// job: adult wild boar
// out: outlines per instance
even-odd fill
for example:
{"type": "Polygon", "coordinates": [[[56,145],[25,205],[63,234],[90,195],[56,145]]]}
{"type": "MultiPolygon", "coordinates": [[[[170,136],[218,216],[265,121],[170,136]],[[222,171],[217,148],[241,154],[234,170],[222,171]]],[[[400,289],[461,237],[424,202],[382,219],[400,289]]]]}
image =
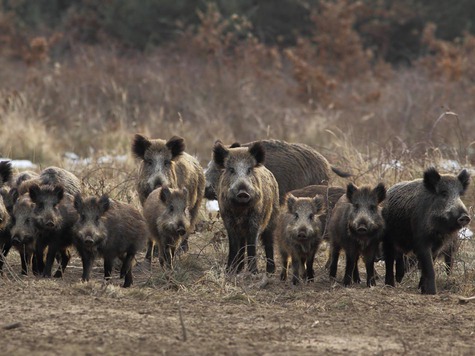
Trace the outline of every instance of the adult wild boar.
{"type": "Polygon", "coordinates": [[[281,208],[277,230],[277,239],[282,261],[282,271],[280,276],[281,280],[286,280],[289,263],[291,260],[293,272],[292,284],[296,285],[300,280],[314,281],[314,273],[313,266],[315,255],[322,240],[322,224],[319,218],[324,205],[322,196],[317,195],[312,198],[303,197],[297,198],[290,193],[288,193],[284,204],[281,208]]]}
{"type": "Polygon", "coordinates": [[[386,222],[386,231],[383,238],[383,245],[386,268],[385,284],[395,286],[394,273],[394,262],[396,258],[396,279],[399,283],[404,275],[404,266],[402,254],[412,251],[417,257],[421,271],[420,286],[422,294],[436,294],[435,276],[433,260],[438,254],[457,239],[459,229],[469,224],[470,218],[461,197],[465,193],[470,182],[470,174],[464,169],[457,176],[451,175],[441,175],[434,167],[426,169],[422,179],[401,182],[388,189],[388,196],[383,209],[383,216],[386,222]]]}
{"type": "MultiPolygon", "coordinates": [[[[141,160],[140,165],[137,186],[140,201],[143,206],[149,194],[155,189],[165,185],[171,188],[186,188],[188,193],[188,201],[187,205],[190,211],[190,231],[193,231],[204,194],[205,184],[205,180],[203,170],[197,159],[185,152],[185,142],[183,138],[174,136],[167,141],[160,139],[149,139],[142,135],[136,133],[132,145],[132,151],[135,156],[141,160]]],[[[181,246],[184,251],[188,251],[187,235],[185,235],[181,246]]],[[[151,259],[152,247],[153,243],[149,242],[147,250],[146,258],[151,259]]]]}
{"type": "Polygon", "coordinates": [[[159,244],[160,262],[162,266],[171,267],[175,254],[175,252],[184,236],[189,232],[190,226],[190,213],[187,205],[188,197],[188,193],[186,188],[180,189],[171,189],[165,186],[154,190],[148,197],[144,204],[143,210],[145,219],[147,222],[152,239],[159,244]]]}
{"type": "Polygon", "coordinates": [[[383,183],[379,183],[374,189],[369,186],[364,186],[359,188],[350,183],[347,187],[346,195],[342,196],[336,205],[329,221],[329,232],[331,247],[331,254],[330,277],[335,279],[336,275],[340,250],[343,249],[346,255],[346,265],[344,279],[343,281],[345,286],[350,285],[352,281],[356,283],[360,283],[359,273],[357,263],[361,254],[364,258],[367,276],[367,287],[375,286],[374,267],[374,262],[384,230],[384,221],[382,217],[380,204],[386,198],[386,189],[383,183]]]}
{"type": "Polygon", "coordinates": [[[60,267],[53,277],[61,277],[70,259],[70,253],[69,249],[72,244],[72,227],[79,216],[73,206],[73,197],[65,192],[63,187],[59,185],[54,186],[48,185],[39,186],[35,183],[29,187],[29,195],[33,205],[33,219],[39,233],[36,245],[36,256],[39,270],[43,270],[43,276],[50,277],[52,268],[56,255],[59,254],[61,263],[60,267]],[[46,246],[48,250],[45,263],[43,269],[43,256],[46,246]]]}
{"type": "MultiPolygon", "coordinates": [[[[342,177],[348,177],[350,175],[330,165],[326,158],[314,149],[304,144],[298,143],[288,143],[284,141],[276,140],[261,140],[240,145],[239,143],[232,144],[229,148],[244,147],[248,148],[258,141],[266,152],[266,160],[265,165],[273,174],[279,186],[279,201],[282,205],[286,193],[296,189],[311,185],[327,185],[332,171],[342,177]]],[[[216,190],[222,170],[212,159],[209,163],[205,173],[206,181],[205,198],[212,200],[217,199],[217,192],[216,190]]]]}
{"type": "Polygon", "coordinates": [[[35,176],[34,174],[23,174],[18,176],[16,181],[18,190],[20,195],[27,193],[32,185],[38,185],[61,186],[65,192],[73,196],[81,192],[81,183],[78,177],[77,177],[72,173],[62,168],[56,167],[48,167],[40,172],[39,176],[35,176]],[[31,178],[26,179],[27,175],[31,178]]]}
{"type": "Polygon", "coordinates": [[[120,277],[124,279],[123,287],[127,288],[133,283],[132,266],[136,253],[143,248],[148,237],[148,233],[144,218],[140,212],[131,205],[112,200],[106,195],[99,197],[88,197],[83,199],[79,193],[74,197],[74,205],[79,217],[73,227],[74,244],[81,258],[83,266],[82,281],[88,281],[94,260],[98,256],[102,256],[104,260],[104,279],[110,279],[114,260],[118,257],[122,262],[120,277]]]}
{"type": "Polygon", "coordinates": [[[223,170],[218,184],[218,203],[227,233],[229,241],[229,252],[227,266],[228,272],[234,271],[239,272],[244,268],[244,254],[247,249],[248,267],[251,272],[257,273],[256,250],[257,239],[261,236],[265,251],[267,262],[266,269],[267,273],[274,273],[275,267],[273,253],[273,235],[279,212],[279,194],[278,185],[272,173],[263,165],[265,158],[265,150],[261,142],[256,142],[248,148],[244,147],[227,149],[219,140],[213,148],[213,159],[218,168],[223,170]]]}

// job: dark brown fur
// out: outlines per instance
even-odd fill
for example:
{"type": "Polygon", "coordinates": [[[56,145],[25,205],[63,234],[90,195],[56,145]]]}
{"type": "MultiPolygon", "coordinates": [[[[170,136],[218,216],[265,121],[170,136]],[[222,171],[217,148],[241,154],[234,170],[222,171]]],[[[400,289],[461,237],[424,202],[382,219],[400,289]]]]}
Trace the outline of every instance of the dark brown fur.
{"type": "Polygon", "coordinates": [[[303,197],[297,198],[288,192],[285,203],[281,207],[276,236],[282,260],[282,265],[281,280],[287,279],[287,271],[290,260],[292,264],[293,274],[292,283],[297,284],[299,280],[304,280],[313,281],[314,277],[314,273],[313,266],[315,255],[322,241],[322,224],[319,215],[322,211],[324,205],[322,196],[317,195],[312,198],[303,197]]]}
{"type": "Polygon", "coordinates": [[[72,244],[72,228],[78,217],[77,213],[73,206],[73,197],[65,192],[62,186],[39,185],[32,185],[29,189],[29,194],[30,198],[33,203],[33,218],[39,233],[36,245],[36,256],[39,269],[42,270],[45,277],[50,277],[53,264],[57,253],[62,265],[53,276],[57,277],[61,277],[70,259],[70,248],[72,244]],[[46,246],[48,250],[45,263],[43,267],[43,257],[46,246]]]}
{"type": "Polygon", "coordinates": [[[343,249],[346,255],[346,265],[344,279],[344,285],[349,286],[351,282],[360,283],[359,271],[357,266],[359,257],[362,255],[365,261],[368,287],[375,285],[374,268],[374,262],[384,230],[384,221],[382,217],[380,204],[385,199],[386,191],[384,184],[380,183],[374,189],[368,186],[364,186],[359,188],[350,183],[348,186],[346,195],[342,196],[336,205],[329,221],[329,233],[331,245],[331,256],[330,277],[335,279],[340,250],[343,249]]]}
{"type": "Polygon", "coordinates": [[[125,279],[122,287],[126,288],[133,284],[132,268],[134,259],[137,253],[142,250],[148,238],[147,226],[141,213],[131,205],[112,200],[104,195],[100,198],[92,197],[82,198],[78,193],[74,200],[74,205],[79,217],[73,227],[74,244],[77,249],[83,264],[82,281],[88,281],[94,260],[98,256],[102,256],[104,261],[104,279],[110,279],[114,260],[118,257],[122,262],[120,277],[125,279]]]}
{"type": "Polygon", "coordinates": [[[257,272],[256,255],[256,247],[257,241],[260,235],[264,245],[267,261],[267,273],[273,273],[275,269],[273,254],[273,234],[277,221],[279,209],[279,194],[278,185],[272,173],[263,164],[265,157],[265,150],[259,142],[248,148],[236,148],[228,149],[218,141],[214,147],[214,161],[223,172],[220,178],[218,189],[219,194],[218,199],[221,214],[227,231],[229,242],[229,251],[227,267],[228,271],[235,271],[240,272],[244,266],[244,254],[247,249],[249,269],[253,272],[257,272]]]}
{"type": "Polygon", "coordinates": [[[12,204],[9,197],[8,190],[3,186],[7,186],[11,181],[12,177],[12,169],[10,161],[2,161],[0,164],[0,275],[2,272],[4,261],[11,247],[10,224],[11,221],[10,216],[10,212],[12,204]]]}
{"type": "Polygon", "coordinates": [[[31,186],[36,185],[45,185],[56,186],[54,185],[62,186],[64,191],[65,192],[73,196],[81,192],[81,182],[75,175],[68,171],[64,169],[56,167],[49,167],[41,171],[39,176],[33,176],[29,179],[24,180],[18,185],[18,189],[20,196],[28,192],[31,186]]]}
{"type": "MultiPolygon", "coordinates": [[[[250,147],[256,142],[260,143],[266,152],[266,161],[264,165],[272,172],[279,186],[279,201],[282,205],[286,193],[296,189],[311,185],[323,185],[328,184],[332,171],[338,175],[344,177],[350,176],[345,173],[330,165],[326,158],[314,149],[304,144],[296,143],[288,143],[284,141],[274,140],[262,140],[243,144],[242,147],[250,147]]],[[[216,188],[218,184],[221,171],[212,160],[208,165],[206,172],[206,190],[205,195],[207,199],[217,199],[217,193],[216,188]]],[[[231,145],[232,148],[241,147],[238,143],[231,145]]]]}
{"type": "Polygon", "coordinates": [[[172,266],[175,253],[182,239],[189,233],[190,225],[190,215],[187,203],[187,191],[185,188],[181,189],[169,189],[166,185],[153,191],[146,200],[143,208],[145,217],[153,240],[158,243],[159,247],[161,265],[172,266]]]}
{"type": "Polygon", "coordinates": [[[450,250],[455,245],[459,229],[467,225],[470,221],[467,210],[460,197],[464,194],[470,183],[470,175],[467,170],[462,170],[457,176],[451,175],[440,175],[435,168],[429,168],[424,173],[424,178],[399,183],[388,189],[388,198],[384,205],[383,214],[386,221],[386,230],[383,241],[386,269],[385,283],[395,287],[394,272],[394,264],[396,260],[396,279],[399,283],[404,275],[403,254],[413,251],[418,259],[421,270],[421,277],[419,285],[423,294],[436,294],[435,276],[433,261],[440,253],[450,250]]]}

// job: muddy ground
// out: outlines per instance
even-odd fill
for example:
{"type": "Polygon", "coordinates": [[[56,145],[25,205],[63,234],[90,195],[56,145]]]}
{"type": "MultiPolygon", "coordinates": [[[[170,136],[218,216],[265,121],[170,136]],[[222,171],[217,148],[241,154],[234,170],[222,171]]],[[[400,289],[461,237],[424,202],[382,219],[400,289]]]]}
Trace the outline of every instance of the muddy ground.
{"type": "MultiPolygon", "coordinates": [[[[421,296],[417,289],[418,272],[413,270],[398,288],[383,287],[380,280],[377,287],[370,289],[361,284],[344,289],[341,284],[343,264],[339,266],[338,283],[331,283],[324,268],[325,252],[319,254],[316,264],[317,280],[313,283],[292,288],[289,282],[280,282],[277,274],[268,278],[262,274],[254,276],[245,273],[236,277],[225,276],[223,268],[226,257],[226,242],[219,233],[198,233],[191,237],[191,252],[178,261],[175,271],[166,274],[155,262],[150,270],[143,262],[143,254],[137,257],[139,264],[135,270],[135,284],[129,289],[120,288],[121,281],[117,278],[106,284],[102,281],[101,261],[96,262],[91,283],[80,283],[81,263],[78,257],[74,257],[63,279],[43,279],[31,276],[19,278],[20,267],[18,254],[12,251],[8,258],[8,266],[0,282],[0,353],[7,355],[53,355],[140,354],[206,354],[253,355],[276,354],[293,355],[316,354],[376,354],[385,355],[416,354],[475,355],[475,302],[459,303],[459,295],[473,293],[473,274],[462,267],[450,278],[438,267],[439,294],[435,296],[421,296]]],[[[382,275],[383,268],[381,263],[377,268],[382,275]]]]}

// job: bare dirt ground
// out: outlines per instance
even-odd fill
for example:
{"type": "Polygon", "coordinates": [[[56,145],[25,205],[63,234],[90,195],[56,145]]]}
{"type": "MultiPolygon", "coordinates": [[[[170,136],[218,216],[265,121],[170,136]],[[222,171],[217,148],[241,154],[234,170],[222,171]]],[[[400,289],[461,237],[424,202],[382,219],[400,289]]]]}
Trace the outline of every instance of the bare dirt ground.
{"type": "MultiPolygon", "coordinates": [[[[297,288],[279,280],[277,274],[268,278],[262,274],[254,276],[245,273],[236,277],[224,276],[223,269],[226,257],[226,242],[219,231],[197,233],[191,237],[191,252],[180,258],[174,271],[166,273],[154,262],[151,272],[143,263],[136,266],[134,285],[129,289],[120,288],[121,282],[117,277],[107,284],[102,281],[101,261],[97,261],[90,283],[80,283],[81,263],[78,257],[74,257],[63,279],[44,279],[31,276],[21,278],[18,254],[13,250],[8,257],[8,268],[0,279],[0,354],[21,355],[171,354],[233,354],[293,354],[378,354],[383,355],[418,354],[475,355],[475,301],[461,304],[457,296],[474,292],[473,275],[460,267],[453,276],[447,277],[440,266],[437,281],[440,293],[435,296],[421,296],[417,289],[418,272],[414,271],[396,288],[384,287],[380,280],[377,287],[370,289],[361,284],[346,289],[339,283],[330,283],[324,264],[326,256],[324,250],[319,254],[316,264],[317,281],[297,288]]],[[[340,264],[338,277],[340,283],[343,264],[340,264]]],[[[139,264],[144,259],[142,255],[138,257],[139,264]]],[[[382,265],[377,270],[383,275],[382,265]]]]}

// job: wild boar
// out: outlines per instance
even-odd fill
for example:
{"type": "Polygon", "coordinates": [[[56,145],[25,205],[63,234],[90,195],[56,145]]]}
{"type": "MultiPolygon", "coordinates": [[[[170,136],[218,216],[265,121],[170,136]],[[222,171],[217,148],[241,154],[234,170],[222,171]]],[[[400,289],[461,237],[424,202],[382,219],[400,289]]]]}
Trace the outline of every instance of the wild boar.
{"type": "Polygon", "coordinates": [[[70,251],[69,249],[72,245],[72,228],[78,217],[78,215],[73,205],[73,197],[65,192],[63,186],[56,186],[44,185],[40,186],[34,184],[29,187],[29,195],[33,205],[33,220],[38,230],[39,234],[36,244],[37,249],[36,254],[37,262],[41,270],[43,266],[43,255],[47,246],[48,250],[42,276],[50,277],[52,268],[56,255],[59,254],[61,263],[60,267],[54,275],[57,278],[62,276],[70,258],[70,251]]]}
{"type": "MultiPolygon", "coordinates": [[[[298,143],[288,143],[284,141],[276,140],[262,140],[258,141],[266,152],[266,158],[265,167],[271,171],[277,181],[279,189],[279,203],[282,204],[286,193],[296,189],[302,188],[311,185],[326,185],[329,181],[331,171],[342,177],[347,177],[351,175],[330,165],[326,158],[314,149],[304,144],[298,143]]],[[[221,170],[212,159],[209,163],[205,173],[206,181],[205,198],[212,200],[217,200],[217,187],[222,170],[221,170]]],[[[255,142],[251,142],[242,145],[235,143],[230,146],[230,148],[243,147],[251,147],[255,142]]]]}
{"type": "Polygon", "coordinates": [[[314,281],[314,271],[313,266],[315,255],[322,240],[322,224],[319,216],[322,212],[324,204],[322,195],[317,195],[312,198],[303,197],[297,198],[290,193],[288,193],[284,204],[281,208],[277,230],[278,244],[282,260],[282,271],[280,276],[281,280],[286,280],[289,263],[291,260],[293,272],[292,282],[295,286],[300,280],[314,281]]]}
{"type": "Polygon", "coordinates": [[[433,260],[439,253],[456,240],[459,229],[468,225],[470,220],[467,210],[461,198],[469,186],[470,180],[470,174],[464,169],[457,175],[442,175],[432,166],[424,171],[423,178],[398,183],[388,190],[388,196],[383,209],[383,216],[386,222],[386,231],[383,238],[383,244],[386,268],[385,284],[395,286],[394,273],[394,263],[396,259],[396,279],[399,283],[404,275],[403,253],[413,252],[417,257],[421,271],[421,276],[419,285],[422,294],[436,294],[435,274],[433,260]]]}
{"type": "Polygon", "coordinates": [[[167,185],[160,188],[156,189],[150,194],[145,202],[143,207],[145,220],[146,220],[153,240],[158,243],[160,255],[160,262],[162,266],[171,267],[175,254],[175,252],[184,236],[188,233],[191,223],[190,211],[187,205],[188,199],[188,192],[186,188],[169,189],[167,185]]]}
{"type": "MultiPolygon", "coordinates": [[[[170,188],[186,188],[188,193],[188,200],[187,204],[190,212],[190,227],[189,231],[193,231],[204,194],[205,184],[205,180],[203,170],[197,159],[185,152],[185,142],[183,138],[174,136],[167,141],[160,139],[149,139],[142,135],[136,133],[132,145],[132,151],[135,156],[141,160],[139,170],[139,175],[137,185],[137,189],[140,201],[143,206],[149,194],[154,190],[164,185],[170,188]]],[[[182,241],[181,248],[185,253],[188,249],[188,232],[184,237],[182,241]]],[[[151,260],[152,244],[150,240],[147,250],[146,258],[151,260]]]]}
{"type": "Polygon", "coordinates": [[[261,142],[256,142],[248,148],[243,147],[227,149],[219,140],[215,145],[213,159],[218,168],[222,170],[218,188],[218,203],[227,233],[229,241],[229,252],[227,266],[228,272],[235,271],[239,273],[244,268],[244,254],[247,249],[248,267],[251,272],[257,273],[256,248],[257,240],[261,235],[267,260],[266,267],[267,273],[273,273],[275,269],[273,253],[273,235],[279,212],[279,192],[278,185],[272,173],[264,166],[265,150],[261,142]]]}
{"type": "Polygon", "coordinates": [[[343,281],[345,286],[349,286],[351,282],[360,283],[359,273],[357,263],[361,254],[364,258],[367,276],[367,287],[375,286],[374,267],[374,262],[384,230],[384,221],[382,217],[380,204],[386,198],[386,189],[384,184],[380,183],[373,189],[369,186],[364,186],[359,188],[350,183],[347,187],[346,195],[342,196],[335,206],[329,222],[329,232],[331,247],[331,254],[330,277],[334,279],[336,275],[340,250],[343,249],[346,255],[346,265],[344,279],[343,281]]]}
{"type": "Polygon", "coordinates": [[[73,227],[73,240],[82,261],[83,266],[82,281],[88,281],[94,260],[98,256],[102,256],[104,260],[104,278],[110,280],[114,261],[118,257],[122,262],[120,277],[125,279],[122,287],[126,288],[133,284],[133,277],[132,273],[133,261],[137,252],[143,248],[148,237],[148,233],[144,218],[140,212],[130,205],[109,199],[108,195],[103,195],[99,198],[93,197],[82,198],[78,193],[74,199],[74,206],[79,216],[73,227]]]}

